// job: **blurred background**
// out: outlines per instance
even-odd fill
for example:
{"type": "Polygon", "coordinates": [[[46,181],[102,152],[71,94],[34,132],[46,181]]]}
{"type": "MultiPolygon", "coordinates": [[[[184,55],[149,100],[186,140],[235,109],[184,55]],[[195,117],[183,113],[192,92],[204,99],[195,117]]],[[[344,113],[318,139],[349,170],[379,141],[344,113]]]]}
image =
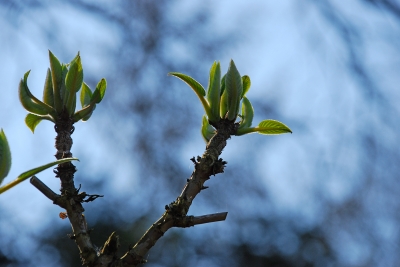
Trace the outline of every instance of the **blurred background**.
{"type": "MultiPolygon", "coordinates": [[[[200,135],[202,106],[187,84],[166,74],[172,71],[186,73],[207,87],[209,69],[214,60],[220,60],[225,74],[230,58],[234,59],[241,75],[248,74],[253,82],[248,96],[255,109],[254,124],[264,119],[276,119],[288,125],[294,133],[278,136],[247,135],[230,139],[221,157],[228,162],[225,173],[213,177],[205,184],[211,188],[198,195],[189,212],[190,216],[228,211],[227,221],[201,225],[186,229],[170,229],[147,254],[148,266],[397,266],[400,261],[399,140],[400,86],[400,3],[394,0],[222,1],[203,0],[145,1],[29,1],[0,1],[0,127],[4,129],[12,151],[13,165],[5,183],[14,179],[23,171],[54,160],[54,129],[51,123],[44,121],[36,128],[34,136],[24,124],[26,112],[19,103],[17,91],[19,81],[25,72],[32,69],[28,83],[34,95],[41,97],[47,68],[49,48],[62,62],[68,63],[80,50],[84,71],[84,79],[92,89],[103,76],[108,80],[106,96],[88,122],[75,124],[73,155],[79,158],[75,182],[90,194],[101,194],[105,197],[84,205],[88,225],[93,228],[92,241],[100,247],[113,230],[120,235],[122,254],[139,239],[150,225],[162,215],[165,205],[175,200],[194,168],[189,158],[204,153],[205,144],[200,135]]],[[[62,211],[26,181],[0,196],[0,266],[81,266],[77,246],[67,235],[72,232],[68,220],[61,220],[57,215],[62,211]]],[[[37,176],[58,193],[59,183],[50,169],[37,176]]]]}

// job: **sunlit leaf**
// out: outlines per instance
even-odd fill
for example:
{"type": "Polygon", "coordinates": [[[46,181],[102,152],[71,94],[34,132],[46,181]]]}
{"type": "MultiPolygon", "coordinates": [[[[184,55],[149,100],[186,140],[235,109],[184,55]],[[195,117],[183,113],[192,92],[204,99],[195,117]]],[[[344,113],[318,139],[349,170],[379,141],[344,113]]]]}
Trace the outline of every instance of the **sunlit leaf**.
{"type": "Polygon", "coordinates": [[[73,160],[79,160],[76,158],[64,158],[41,166],[27,171],[19,175],[17,179],[2,187],[0,187],[0,194],[4,192],[18,184],[38,173],[51,167],[58,164],[69,162],[73,160]]]}
{"type": "Polygon", "coordinates": [[[80,120],[87,121],[90,117],[96,107],[96,104],[93,100],[89,105],[78,111],[74,113],[74,114],[72,118],[73,122],[75,123],[80,120]]]}
{"type": "Polygon", "coordinates": [[[241,97],[242,98],[244,97],[249,90],[251,85],[251,81],[249,76],[247,75],[245,75],[243,76],[242,77],[243,91],[241,97]]]}
{"type": "Polygon", "coordinates": [[[216,131],[209,123],[209,122],[206,116],[203,116],[202,121],[202,125],[201,130],[202,136],[206,143],[208,143],[211,138],[215,135],[216,131]]]}
{"type": "Polygon", "coordinates": [[[226,85],[225,82],[226,75],[225,73],[221,79],[220,92],[220,96],[222,96],[222,95],[225,90],[226,85]]]}
{"type": "Polygon", "coordinates": [[[80,89],[82,85],[83,79],[83,70],[81,62],[81,59],[78,52],[77,56],[70,64],[70,66],[68,72],[66,76],[65,81],[66,88],[68,92],[68,99],[66,102],[66,107],[71,115],[74,111],[73,107],[76,105],[76,94],[80,89]]]}
{"type": "Polygon", "coordinates": [[[207,99],[210,106],[211,112],[213,116],[212,118],[209,118],[211,121],[216,122],[219,120],[220,106],[220,80],[221,76],[220,63],[218,62],[214,62],[210,70],[209,82],[207,92],[207,99]]]}
{"type": "Polygon", "coordinates": [[[174,76],[182,80],[189,85],[196,94],[200,100],[206,113],[208,117],[213,117],[208,101],[205,98],[205,91],[202,85],[192,78],[191,77],[184,74],[179,73],[175,72],[170,72],[168,75],[174,76]]]}
{"type": "Polygon", "coordinates": [[[29,129],[34,133],[34,131],[36,127],[43,119],[43,118],[37,115],[30,113],[26,115],[25,122],[29,129]]]}
{"type": "Polygon", "coordinates": [[[2,183],[4,179],[8,174],[11,167],[11,154],[8,142],[4,132],[2,128],[0,131],[0,184],[2,183]]]}
{"type": "Polygon", "coordinates": [[[225,91],[227,92],[228,102],[228,119],[231,120],[235,120],[238,114],[240,102],[243,90],[242,81],[242,79],[235,65],[233,60],[231,60],[225,80],[226,85],[225,91]]]}
{"type": "Polygon", "coordinates": [[[24,79],[21,79],[18,92],[19,94],[19,98],[22,105],[26,110],[32,113],[40,115],[47,115],[49,114],[54,115],[54,111],[53,108],[36,98],[30,91],[27,84],[27,79],[29,75],[30,71],[29,71],[24,75],[24,79]]]}
{"type": "Polygon", "coordinates": [[[82,108],[86,107],[90,102],[92,98],[92,92],[88,85],[85,83],[83,83],[82,88],[80,95],[80,100],[82,108]]]}
{"type": "Polygon", "coordinates": [[[54,98],[52,82],[52,78],[50,69],[48,67],[45,83],[43,93],[43,99],[44,103],[48,104],[49,106],[54,107],[54,98]]]}
{"type": "Polygon", "coordinates": [[[171,72],[167,74],[173,76],[177,77],[182,80],[186,83],[194,90],[196,94],[203,96],[205,96],[205,90],[201,84],[191,77],[181,73],[175,72],[171,72]]]}
{"type": "Polygon", "coordinates": [[[274,120],[265,120],[261,122],[260,122],[258,126],[259,127],[255,127],[256,131],[261,134],[270,135],[280,134],[287,133],[292,133],[291,129],[284,124],[278,121],[274,120]]]}
{"type": "Polygon", "coordinates": [[[52,80],[53,89],[54,101],[54,107],[59,114],[61,112],[63,108],[63,104],[61,92],[61,87],[64,82],[63,81],[63,72],[62,67],[58,59],[53,54],[49,49],[49,55],[50,65],[52,80]]]}
{"type": "Polygon", "coordinates": [[[92,96],[91,101],[95,101],[96,103],[100,103],[102,100],[104,96],[106,90],[107,84],[105,79],[103,78],[102,78],[97,85],[95,91],[94,91],[92,96]]]}
{"type": "Polygon", "coordinates": [[[254,115],[254,110],[251,103],[250,102],[247,98],[248,97],[243,97],[242,106],[242,120],[240,123],[239,128],[251,127],[252,122],[254,115]]]}

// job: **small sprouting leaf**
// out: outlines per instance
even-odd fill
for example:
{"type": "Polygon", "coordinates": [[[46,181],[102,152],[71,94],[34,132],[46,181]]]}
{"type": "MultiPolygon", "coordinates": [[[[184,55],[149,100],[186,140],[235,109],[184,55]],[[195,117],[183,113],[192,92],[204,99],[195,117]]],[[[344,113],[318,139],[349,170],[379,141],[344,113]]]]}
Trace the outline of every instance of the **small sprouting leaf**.
{"type": "Polygon", "coordinates": [[[184,74],[179,73],[175,72],[171,72],[167,74],[173,76],[174,76],[182,80],[190,86],[196,94],[200,100],[206,113],[209,118],[212,118],[213,116],[208,102],[205,98],[205,91],[202,85],[192,78],[191,77],[184,74]]]}
{"type": "Polygon", "coordinates": [[[65,95],[61,95],[61,89],[63,82],[64,84],[63,76],[63,72],[62,67],[59,61],[49,49],[49,56],[51,72],[53,89],[54,101],[54,107],[58,113],[62,113],[61,112],[63,108],[63,104],[62,97],[65,95]]]}
{"type": "Polygon", "coordinates": [[[226,74],[224,74],[224,75],[221,79],[220,95],[221,97],[222,95],[225,90],[226,85],[225,82],[226,74]]]}
{"type": "Polygon", "coordinates": [[[63,63],[61,64],[62,68],[62,80],[63,82],[61,83],[60,92],[63,108],[66,106],[68,98],[69,92],[66,88],[66,84],[65,83],[66,77],[68,73],[68,68],[66,64],[63,63]]]}
{"type": "Polygon", "coordinates": [[[208,143],[211,138],[215,135],[216,131],[209,123],[209,122],[206,116],[203,116],[202,121],[202,125],[201,130],[202,136],[206,143],[208,143]]]}
{"type": "Polygon", "coordinates": [[[50,69],[48,67],[45,83],[43,93],[43,99],[44,103],[48,104],[49,106],[54,107],[54,98],[52,82],[52,78],[50,69]]]}
{"type": "Polygon", "coordinates": [[[40,115],[47,115],[49,114],[54,115],[54,111],[53,108],[46,104],[41,101],[34,96],[32,94],[29,89],[27,85],[27,79],[29,75],[30,71],[29,71],[24,75],[24,79],[21,79],[19,86],[19,98],[22,105],[26,110],[32,113],[40,115]]]}
{"type": "Polygon", "coordinates": [[[0,187],[0,194],[4,192],[18,184],[27,179],[38,173],[51,167],[58,164],[69,162],[73,160],[77,160],[80,161],[76,158],[64,158],[41,166],[27,171],[19,175],[17,179],[2,187],[0,187]]]}
{"type": "Polygon", "coordinates": [[[83,83],[82,88],[80,95],[80,100],[82,108],[86,107],[90,103],[92,96],[92,92],[88,85],[85,83],[83,83]]]}
{"type": "Polygon", "coordinates": [[[26,115],[25,122],[29,129],[34,133],[34,131],[36,127],[43,119],[43,118],[34,114],[30,113],[26,115]]]}
{"type": "Polygon", "coordinates": [[[252,122],[254,114],[254,110],[251,103],[250,102],[247,97],[243,97],[242,106],[242,120],[240,123],[239,128],[244,128],[251,127],[252,122]]]}
{"type": "Polygon", "coordinates": [[[247,75],[246,75],[242,76],[242,78],[243,90],[241,98],[243,98],[249,90],[251,85],[251,81],[249,76],[247,75]]]}
{"type": "Polygon", "coordinates": [[[8,174],[11,167],[11,154],[8,142],[4,132],[2,128],[0,131],[0,185],[4,179],[8,174]]]}
{"type": "Polygon", "coordinates": [[[175,72],[171,72],[167,74],[173,76],[177,77],[182,80],[186,83],[194,90],[196,94],[203,96],[205,96],[205,90],[201,84],[191,77],[181,73],[175,72]]]}
{"type": "Polygon", "coordinates": [[[210,106],[211,112],[213,116],[212,118],[209,118],[211,121],[216,122],[219,120],[220,107],[220,80],[221,76],[220,63],[218,62],[214,62],[210,70],[209,82],[207,92],[207,99],[210,106]]]}
{"type": "Polygon", "coordinates": [[[225,90],[221,97],[220,102],[220,118],[225,119],[228,111],[228,100],[227,93],[225,90]]]}
{"type": "Polygon", "coordinates": [[[273,135],[287,133],[292,133],[291,129],[284,124],[278,121],[274,120],[265,120],[259,123],[258,127],[255,127],[255,129],[258,133],[268,135],[273,135]]]}
{"type": "Polygon", "coordinates": [[[96,107],[96,104],[93,100],[91,103],[82,109],[74,113],[72,119],[74,123],[78,122],[79,120],[86,121],[88,120],[96,107]]]}
{"type": "Polygon", "coordinates": [[[43,120],[48,120],[54,122],[55,122],[53,118],[51,116],[47,115],[37,115],[30,113],[25,117],[25,122],[29,129],[34,133],[34,131],[37,125],[43,120]]]}
{"type": "Polygon", "coordinates": [[[97,104],[101,102],[104,96],[106,90],[107,84],[105,79],[103,78],[102,78],[97,85],[95,91],[94,90],[93,94],[91,98],[91,101],[95,101],[97,104]]]}
{"type": "Polygon", "coordinates": [[[228,119],[232,121],[233,120],[235,120],[237,116],[239,111],[239,107],[243,90],[242,79],[233,61],[231,59],[227,74],[226,75],[226,82],[225,80],[226,86],[225,91],[227,92],[228,102],[228,119]]]}
{"type": "Polygon", "coordinates": [[[73,114],[74,111],[73,106],[76,105],[76,94],[80,89],[82,85],[83,79],[83,70],[81,62],[81,59],[78,52],[77,56],[70,64],[70,66],[68,72],[66,76],[65,81],[66,88],[68,92],[68,100],[66,101],[66,105],[67,109],[69,112],[69,114],[73,114]],[[75,104],[74,102],[75,99],[75,104]]]}

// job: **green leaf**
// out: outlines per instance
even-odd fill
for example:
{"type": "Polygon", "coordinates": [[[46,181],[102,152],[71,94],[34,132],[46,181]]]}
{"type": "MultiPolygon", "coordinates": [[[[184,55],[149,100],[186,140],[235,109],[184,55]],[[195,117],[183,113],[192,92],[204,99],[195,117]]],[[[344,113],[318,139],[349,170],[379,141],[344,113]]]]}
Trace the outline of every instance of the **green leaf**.
{"type": "Polygon", "coordinates": [[[96,104],[93,100],[89,105],[82,109],[74,113],[72,119],[74,123],[78,122],[79,120],[86,121],[88,120],[96,107],[96,104]]]}
{"type": "Polygon", "coordinates": [[[81,59],[78,51],[78,54],[76,58],[70,63],[70,66],[68,72],[66,76],[65,81],[66,88],[68,92],[68,98],[66,102],[66,105],[67,109],[71,115],[76,111],[72,108],[76,105],[76,94],[80,89],[82,85],[83,81],[83,70],[81,62],[81,59]]]}
{"type": "Polygon", "coordinates": [[[269,135],[273,135],[287,133],[292,133],[291,129],[284,124],[278,121],[274,120],[265,120],[261,122],[260,122],[258,126],[259,127],[255,127],[256,131],[261,134],[269,135]]]}
{"type": "Polygon", "coordinates": [[[242,98],[244,97],[249,90],[251,85],[250,77],[246,75],[242,76],[243,91],[241,97],[242,98]]]}
{"type": "Polygon", "coordinates": [[[55,165],[64,163],[69,162],[73,160],[77,160],[80,161],[76,158],[64,158],[41,166],[27,171],[19,175],[17,179],[2,187],[0,187],[0,194],[6,191],[25,180],[40,172],[49,168],[55,165]]]}
{"type": "Polygon", "coordinates": [[[228,107],[228,100],[227,93],[225,90],[221,97],[220,102],[220,117],[221,119],[225,119],[227,117],[228,107]]]}
{"type": "Polygon", "coordinates": [[[52,78],[50,69],[48,67],[45,83],[43,93],[43,102],[52,107],[54,107],[54,98],[52,82],[52,78]]]}
{"type": "Polygon", "coordinates": [[[80,100],[82,108],[86,107],[90,103],[92,96],[92,92],[88,85],[85,83],[83,83],[82,88],[80,95],[80,100]]]}
{"type": "Polygon", "coordinates": [[[208,118],[213,122],[218,122],[220,117],[219,115],[220,111],[220,82],[221,76],[220,63],[218,62],[214,62],[210,70],[209,82],[207,92],[207,99],[210,106],[211,112],[213,116],[212,118],[208,118]]]}
{"type": "Polygon", "coordinates": [[[4,132],[2,128],[0,131],[0,184],[2,183],[4,179],[8,174],[11,167],[11,154],[8,142],[4,132]]]}
{"type": "Polygon", "coordinates": [[[221,85],[220,92],[220,96],[222,96],[225,90],[226,85],[225,81],[226,77],[226,74],[224,74],[224,75],[221,79],[221,85]]]}
{"type": "Polygon", "coordinates": [[[209,104],[205,98],[205,91],[202,85],[192,78],[191,77],[184,74],[179,73],[175,72],[171,72],[167,74],[173,76],[174,76],[182,80],[190,86],[196,94],[200,100],[206,113],[209,118],[213,117],[209,104]]]}
{"type": "Polygon", "coordinates": [[[29,71],[24,75],[24,79],[21,79],[19,86],[19,98],[22,105],[26,110],[32,113],[40,115],[55,115],[53,108],[46,104],[41,101],[34,96],[32,94],[29,89],[27,85],[27,79],[29,75],[30,71],[29,71]]]}
{"type": "Polygon", "coordinates": [[[202,136],[206,143],[208,143],[211,138],[215,135],[216,131],[209,123],[209,122],[206,116],[203,116],[202,120],[202,124],[201,131],[202,136]]]}
{"type": "Polygon", "coordinates": [[[243,90],[242,81],[242,79],[233,61],[231,59],[227,74],[225,79],[226,87],[225,89],[227,93],[228,101],[228,119],[232,121],[232,120],[236,120],[239,110],[240,102],[243,90]]]}
{"type": "Polygon", "coordinates": [[[186,83],[194,90],[197,95],[205,96],[205,90],[201,84],[191,77],[181,73],[175,72],[169,72],[168,75],[177,77],[186,83]]]}
{"type": "Polygon", "coordinates": [[[60,89],[60,94],[62,102],[63,109],[66,106],[69,94],[69,92],[66,88],[66,84],[65,83],[66,77],[68,73],[68,68],[66,64],[63,63],[61,64],[62,68],[62,81],[60,89]]]}
{"type": "Polygon", "coordinates": [[[57,113],[61,113],[61,112],[63,108],[63,101],[62,101],[64,94],[61,94],[61,90],[63,83],[64,85],[63,74],[63,70],[61,65],[58,59],[53,54],[49,49],[49,55],[50,65],[52,80],[53,89],[54,101],[54,108],[56,109],[57,113]]]}
{"type": "Polygon", "coordinates": [[[29,129],[30,129],[33,134],[36,127],[43,119],[43,118],[34,114],[28,113],[25,119],[25,122],[29,129]]]}
{"type": "Polygon", "coordinates": [[[48,120],[54,122],[55,122],[53,118],[51,116],[47,115],[37,115],[30,113],[25,117],[25,122],[29,129],[34,133],[34,131],[37,125],[43,120],[48,120]]]}
{"type": "Polygon", "coordinates": [[[242,106],[242,120],[240,123],[239,128],[246,128],[251,127],[252,122],[254,115],[254,110],[251,103],[250,102],[247,97],[243,97],[242,106]]]}
{"type": "Polygon", "coordinates": [[[105,79],[103,78],[102,78],[97,85],[95,91],[94,90],[93,94],[91,98],[91,101],[95,101],[97,104],[101,102],[104,96],[106,90],[107,84],[105,79]]]}

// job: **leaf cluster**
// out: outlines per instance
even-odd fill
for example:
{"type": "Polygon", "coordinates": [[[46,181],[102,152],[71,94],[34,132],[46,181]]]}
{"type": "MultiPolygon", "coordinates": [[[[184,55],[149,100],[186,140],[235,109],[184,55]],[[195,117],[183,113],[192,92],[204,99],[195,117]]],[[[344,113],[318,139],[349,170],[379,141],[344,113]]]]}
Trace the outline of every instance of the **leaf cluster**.
{"type": "Polygon", "coordinates": [[[214,62],[210,69],[209,80],[207,90],[198,82],[190,76],[176,72],[170,72],[169,74],[182,80],[190,86],[196,94],[202,104],[206,114],[203,116],[202,121],[201,133],[205,141],[208,142],[216,132],[215,126],[220,120],[225,119],[236,122],[237,119],[240,118],[239,124],[235,135],[239,136],[250,133],[258,133],[268,135],[274,135],[292,132],[289,127],[278,121],[269,119],[261,121],[256,127],[252,127],[252,123],[254,115],[254,110],[250,100],[246,97],[251,85],[250,77],[246,75],[241,76],[235,65],[234,61],[231,59],[227,73],[221,77],[221,68],[219,62],[214,62]]]}
{"type": "Polygon", "coordinates": [[[107,84],[104,78],[100,80],[93,92],[86,83],[83,82],[83,69],[79,52],[75,58],[68,64],[61,63],[53,53],[49,49],[50,68],[48,68],[43,91],[43,102],[33,95],[29,89],[27,81],[30,71],[26,72],[19,85],[19,99],[24,108],[29,112],[25,119],[25,123],[33,133],[38,124],[43,120],[48,120],[54,122],[58,121],[63,114],[67,114],[72,120],[74,124],[80,120],[86,121],[90,118],[97,104],[101,102],[105,93],[107,84]],[[82,109],[77,112],[76,109],[77,94],[81,88],[80,99],[82,109]]]}

